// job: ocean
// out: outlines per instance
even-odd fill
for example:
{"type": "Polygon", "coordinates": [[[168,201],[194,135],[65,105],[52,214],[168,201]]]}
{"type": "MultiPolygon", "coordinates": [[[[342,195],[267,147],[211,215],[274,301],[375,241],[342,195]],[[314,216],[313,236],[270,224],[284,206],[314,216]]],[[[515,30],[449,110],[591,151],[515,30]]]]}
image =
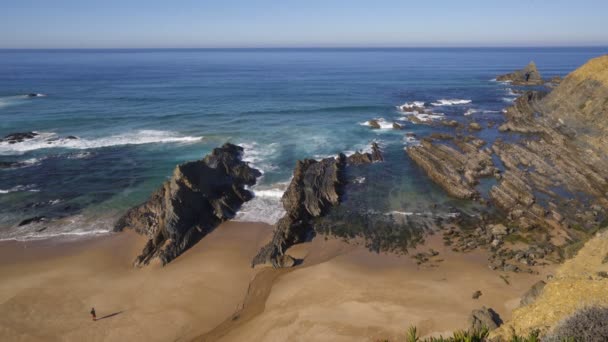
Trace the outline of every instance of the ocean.
{"type": "MultiPolygon", "coordinates": [[[[373,165],[351,180],[363,187],[356,210],[409,215],[428,213],[435,215],[449,214],[453,209],[471,210],[471,204],[449,198],[420,171],[403,150],[430,132],[451,129],[408,122],[398,106],[416,101],[431,109],[435,115],[419,119],[486,123],[503,121],[501,111],[517,97],[512,86],[494,81],[495,76],[521,68],[533,59],[544,78],[564,76],[591,58],[608,52],[607,48],[589,48],[324,49],[213,49],[153,50],[0,50],[0,137],[11,133],[35,131],[36,138],[16,143],[0,142],[0,240],[22,240],[66,236],[76,237],[109,232],[117,218],[130,207],[143,201],[170,176],[177,163],[199,159],[226,141],[245,147],[244,158],[264,173],[252,190],[256,198],[245,204],[235,219],[273,223],[282,215],[280,200],[298,158],[319,158],[368,149],[371,141],[377,141],[384,150],[386,162],[373,165]],[[24,219],[45,217],[36,224],[19,225],[24,219]],[[371,129],[366,121],[377,118],[382,129],[371,129]],[[392,130],[393,121],[403,125],[404,130],[392,130]]],[[[482,130],[476,135],[490,142],[496,138],[493,130],[482,130]]],[[[491,179],[480,186],[491,187],[491,179]]]]}

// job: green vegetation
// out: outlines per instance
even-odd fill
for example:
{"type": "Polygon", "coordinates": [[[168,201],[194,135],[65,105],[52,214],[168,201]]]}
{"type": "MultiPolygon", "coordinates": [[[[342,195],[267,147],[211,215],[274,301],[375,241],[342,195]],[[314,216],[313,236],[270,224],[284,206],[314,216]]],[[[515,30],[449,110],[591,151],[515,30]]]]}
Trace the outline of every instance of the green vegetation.
{"type": "MultiPolygon", "coordinates": [[[[407,332],[404,342],[488,342],[489,329],[485,328],[479,329],[463,330],[454,332],[452,336],[445,337],[441,336],[439,337],[421,338],[418,334],[417,328],[415,326],[411,326],[407,332]]],[[[537,332],[533,332],[526,336],[521,336],[513,335],[508,342],[540,342],[539,333],[537,332]]],[[[570,342],[568,339],[558,342],[570,342]]],[[[389,340],[384,340],[380,342],[389,342],[389,340]]]]}

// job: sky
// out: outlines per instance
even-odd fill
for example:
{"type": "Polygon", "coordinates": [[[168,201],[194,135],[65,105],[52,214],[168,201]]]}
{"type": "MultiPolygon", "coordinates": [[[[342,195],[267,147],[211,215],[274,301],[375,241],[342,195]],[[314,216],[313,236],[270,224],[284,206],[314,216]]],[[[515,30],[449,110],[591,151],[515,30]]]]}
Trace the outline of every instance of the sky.
{"type": "Polygon", "coordinates": [[[608,46],[608,0],[367,0],[103,0],[0,0],[0,48],[234,48],[263,47],[444,47],[467,46],[608,46]]]}

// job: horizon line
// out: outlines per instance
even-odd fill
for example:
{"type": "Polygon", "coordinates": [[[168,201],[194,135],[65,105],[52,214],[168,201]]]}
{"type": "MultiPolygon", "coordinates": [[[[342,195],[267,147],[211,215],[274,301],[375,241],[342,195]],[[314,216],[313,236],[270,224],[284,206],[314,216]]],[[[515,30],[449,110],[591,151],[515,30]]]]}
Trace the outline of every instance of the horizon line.
{"type": "Polygon", "coordinates": [[[486,45],[436,46],[283,46],[261,46],[257,47],[253,46],[248,47],[246,46],[240,47],[236,46],[232,47],[0,47],[0,51],[4,51],[17,50],[21,51],[28,50],[122,50],[299,50],[306,49],[329,50],[359,50],[366,49],[370,50],[375,49],[467,49],[494,49],[498,48],[509,49],[540,48],[540,49],[563,48],[608,48],[608,44],[592,44],[590,45],[486,45]]]}

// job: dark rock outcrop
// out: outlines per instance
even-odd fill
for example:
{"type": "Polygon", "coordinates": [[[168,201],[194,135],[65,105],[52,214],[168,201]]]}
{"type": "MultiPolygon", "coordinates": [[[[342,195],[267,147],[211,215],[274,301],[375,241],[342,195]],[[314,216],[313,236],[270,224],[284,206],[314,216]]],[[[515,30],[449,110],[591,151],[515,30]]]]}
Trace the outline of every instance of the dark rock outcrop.
{"type": "Polygon", "coordinates": [[[286,250],[294,244],[306,241],[313,232],[313,219],[324,215],[329,208],[338,204],[340,200],[342,188],[344,184],[344,169],[346,165],[346,157],[341,153],[338,158],[327,158],[320,161],[309,159],[298,161],[293,174],[293,178],[282,198],[282,202],[286,213],[278,222],[275,229],[272,241],[262,248],[252,262],[252,266],[260,264],[271,264],[274,268],[286,267],[293,265],[292,258],[285,255],[286,250]]]}
{"type": "Polygon", "coordinates": [[[372,153],[363,153],[358,151],[351,155],[347,159],[347,163],[353,165],[368,164],[374,162],[383,161],[383,157],[380,149],[377,143],[373,142],[371,145],[372,153]]]}
{"type": "Polygon", "coordinates": [[[115,231],[121,231],[126,228],[132,229],[142,235],[146,235],[149,239],[142,252],[136,259],[135,264],[139,266],[148,264],[153,258],[158,258],[163,265],[171,261],[202,238],[220,223],[233,217],[241,205],[252,198],[252,194],[244,187],[254,185],[261,173],[241,160],[242,147],[227,143],[220,148],[216,148],[202,160],[185,163],[177,166],[170,180],[166,181],[161,188],[154,192],[148,201],[129,210],[116,224],[115,231]]]}
{"type": "Polygon", "coordinates": [[[34,132],[21,132],[17,133],[12,133],[5,136],[4,138],[0,139],[0,142],[3,142],[11,144],[20,143],[26,140],[32,139],[39,135],[38,133],[34,132]]]}
{"type": "Polygon", "coordinates": [[[503,323],[501,319],[497,313],[493,309],[484,307],[480,309],[472,311],[469,317],[469,324],[472,330],[477,330],[481,329],[484,327],[491,331],[496,329],[503,323]]]}
{"type": "Polygon", "coordinates": [[[36,216],[34,217],[28,218],[21,221],[20,221],[18,225],[19,227],[35,223],[42,222],[46,221],[48,219],[44,216],[36,216]]]}
{"type": "Polygon", "coordinates": [[[373,129],[380,129],[381,127],[378,121],[379,120],[373,119],[368,121],[368,125],[373,129]]]}
{"type": "Polygon", "coordinates": [[[514,85],[539,85],[543,84],[541,76],[534,62],[530,62],[525,68],[503,75],[497,77],[496,80],[503,82],[510,82],[514,85]]]}

